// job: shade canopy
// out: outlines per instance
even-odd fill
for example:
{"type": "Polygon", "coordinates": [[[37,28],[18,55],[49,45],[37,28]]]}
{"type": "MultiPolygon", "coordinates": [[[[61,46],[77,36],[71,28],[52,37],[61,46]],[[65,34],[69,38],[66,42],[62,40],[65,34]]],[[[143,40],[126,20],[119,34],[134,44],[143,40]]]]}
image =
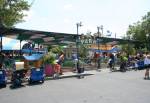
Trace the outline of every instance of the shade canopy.
{"type": "Polygon", "coordinates": [[[25,60],[31,61],[35,61],[41,59],[44,54],[33,54],[29,56],[24,56],[26,55],[22,56],[26,59],[25,60]]]}
{"type": "MultiPolygon", "coordinates": [[[[48,45],[64,45],[72,43],[70,42],[76,43],[77,36],[81,37],[82,35],[73,34],[65,33],[51,32],[43,31],[33,30],[29,30],[17,28],[10,28],[0,27],[0,35],[3,36],[12,37],[18,39],[22,41],[22,40],[26,40],[34,42],[39,44],[48,45]]],[[[92,36],[90,37],[93,39],[99,40],[100,44],[103,44],[116,41],[118,43],[124,44],[127,43],[141,43],[138,41],[130,40],[114,38],[101,37],[95,36],[96,37],[92,36]]]]}
{"type": "Polygon", "coordinates": [[[75,42],[76,40],[76,34],[61,33],[53,32],[40,31],[34,30],[28,30],[16,28],[0,28],[0,32],[1,36],[6,36],[11,38],[15,38],[21,40],[26,40],[41,44],[49,45],[64,44],[66,43],[62,41],[70,41],[75,42]]]}

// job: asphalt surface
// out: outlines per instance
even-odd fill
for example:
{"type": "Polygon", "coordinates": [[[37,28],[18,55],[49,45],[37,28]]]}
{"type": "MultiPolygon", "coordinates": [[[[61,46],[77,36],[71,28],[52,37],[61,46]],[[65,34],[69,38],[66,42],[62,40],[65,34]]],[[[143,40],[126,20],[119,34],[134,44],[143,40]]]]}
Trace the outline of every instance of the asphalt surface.
{"type": "Polygon", "coordinates": [[[118,72],[109,72],[109,70],[103,70],[102,72],[92,71],[91,70],[91,74],[95,74],[86,76],[82,79],[78,79],[75,77],[64,78],[55,80],[48,80],[43,83],[45,84],[39,84],[29,85],[25,83],[23,87],[15,89],[11,89],[9,88],[10,84],[8,84],[6,88],[1,88],[0,91],[0,103],[150,103],[150,80],[144,80],[143,78],[144,74],[144,70],[140,71],[128,71],[124,73],[118,72]]]}

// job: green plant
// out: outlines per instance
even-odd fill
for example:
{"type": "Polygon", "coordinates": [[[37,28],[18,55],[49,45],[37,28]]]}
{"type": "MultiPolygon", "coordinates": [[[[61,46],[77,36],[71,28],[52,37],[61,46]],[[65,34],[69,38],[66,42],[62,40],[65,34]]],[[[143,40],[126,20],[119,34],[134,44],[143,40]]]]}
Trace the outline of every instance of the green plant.
{"type": "Polygon", "coordinates": [[[51,52],[56,53],[54,54],[58,54],[62,52],[62,48],[60,46],[56,46],[56,47],[51,48],[51,52]]]}
{"type": "Polygon", "coordinates": [[[52,52],[48,52],[45,56],[44,55],[42,59],[44,64],[54,64],[55,62],[55,56],[52,52]]]}
{"type": "Polygon", "coordinates": [[[88,53],[88,46],[85,44],[81,44],[79,50],[80,59],[81,58],[86,58],[88,53]]]}
{"type": "Polygon", "coordinates": [[[64,61],[63,66],[66,67],[64,66],[69,67],[73,67],[74,65],[73,61],[71,61],[67,60],[69,61],[64,61]]]}

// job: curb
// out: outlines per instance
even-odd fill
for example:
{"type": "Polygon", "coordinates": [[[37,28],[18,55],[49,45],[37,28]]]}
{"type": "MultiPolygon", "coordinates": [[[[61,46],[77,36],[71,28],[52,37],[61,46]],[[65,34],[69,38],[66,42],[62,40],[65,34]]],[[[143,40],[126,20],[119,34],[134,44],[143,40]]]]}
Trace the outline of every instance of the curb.
{"type": "MultiPolygon", "coordinates": [[[[66,78],[70,78],[82,76],[87,76],[94,75],[94,73],[83,73],[81,74],[73,73],[69,75],[64,75],[66,74],[62,75],[61,75],[57,78],[53,78],[52,76],[50,77],[45,77],[45,81],[50,80],[62,79],[66,78]]],[[[9,80],[8,79],[7,84],[11,84],[11,81],[9,80]]],[[[28,82],[27,78],[26,80],[23,81],[23,83],[28,82]]]]}

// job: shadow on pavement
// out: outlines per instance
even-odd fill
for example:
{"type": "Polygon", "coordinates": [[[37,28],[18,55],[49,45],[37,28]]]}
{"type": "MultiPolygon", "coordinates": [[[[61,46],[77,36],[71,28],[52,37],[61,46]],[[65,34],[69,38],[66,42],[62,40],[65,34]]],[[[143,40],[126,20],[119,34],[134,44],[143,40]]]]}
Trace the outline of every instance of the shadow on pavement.
{"type": "Polygon", "coordinates": [[[6,86],[0,86],[0,89],[6,88],[6,86]]]}
{"type": "Polygon", "coordinates": [[[59,79],[70,78],[79,77],[80,75],[84,76],[88,76],[93,75],[95,74],[73,74],[75,75],[63,76],[63,75],[56,78],[50,77],[46,77],[45,80],[55,80],[59,79]]]}
{"type": "Polygon", "coordinates": [[[13,90],[25,87],[25,85],[16,86],[10,85],[9,88],[13,90]]]}
{"type": "Polygon", "coordinates": [[[29,83],[25,84],[29,86],[40,85],[44,83],[41,82],[34,82],[30,84],[29,83]]]}

